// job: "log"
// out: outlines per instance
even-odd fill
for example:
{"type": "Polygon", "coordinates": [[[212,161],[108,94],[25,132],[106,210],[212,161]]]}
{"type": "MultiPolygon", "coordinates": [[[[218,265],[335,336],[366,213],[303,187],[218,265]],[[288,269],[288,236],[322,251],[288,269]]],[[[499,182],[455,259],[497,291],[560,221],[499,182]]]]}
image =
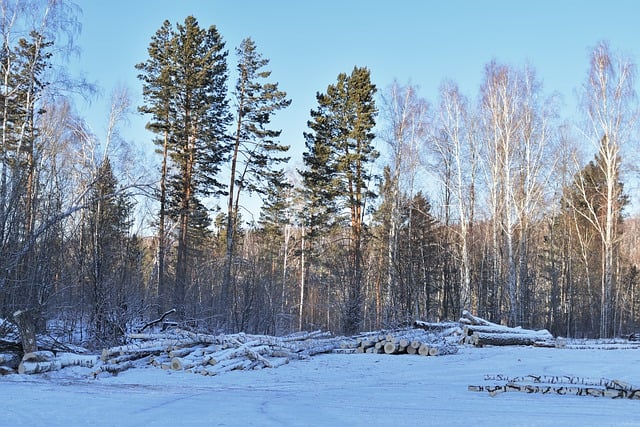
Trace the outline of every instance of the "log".
{"type": "Polygon", "coordinates": [[[422,356],[429,356],[430,348],[426,343],[422,343],[419,348],[418,350],[418,354],[422,356]]]}
{"type": "Polygon", "coordinates": [[[440,334],[445,333],[447,334],[452,331],[459,330],[460,326],[458,322],[429,322],[417,320],[413,324],[414,328],[422,329],[426,331],[438,333],[440,334]]]}
{"type": "Polygon", "coordinates": [[[512,377],[500,374],[494,375],[484,375],[485,381],[501,381],[509,383],[532,383],[555,384],[563,384],[589,386],[603,387],[611,389],[631,391],[636,390],[640,390],[640,386],[636,386],[627,382],[614,379],[581,377],[571,376],[535,375],[516,376],[512,377]]]}
{"type": "Polygon", "coordinates": [[[387,354],[397,354],[399,351],[399,346],[396,342],[387,342],[385,343],[384,348],[384,353],[387,354]]]}
{"type": "Polygon", "coordinates": [[[429,349],[429,356],[435,356],[448,355],[457,353],[458,349],[457,347],[450,345],[443,345],[439,346],[430,346],[429,349]]]}
{"type": "Polygon", "coordinates": [[[97,355],[81,355],[73,353],[59,353],[55,359],[60,361],[62,368],[74,366],[92,368],[98,363],[99,359],[97,355]]]}
{"type": "Polygon", "coordinates": [[[51,361],[32,362],[24,361],[19,364],[18,369],[18,374],[35,374],[62,369],[62,363],[58,360],[49,360],[51,361]]]}
{"type": "Polygon", "coordinates": [[[208,367],[202,367],[198,372],[204,375],[210,375],[214,376],[222,373],[227,372],[234,370],[243,370],[248,368],[252,363],[252,361],[245,359],[232,359],[220,363],[214,366],[208,367]]]}
{"type": "Polygon", "coordinates": [[[36,351],[25,353],[22,359],[23,362],[41,362],[52,361],[55,357],[52,351],[42,350],[40,351],[36,351]]]}
{"type": "Polygon", "coordinates": [[[0,353],[0,365],[5,367],[14,369],[18,367],[19,363],[19,359],[16,353],[0,353]]]}
{"type": "Polygon", "coordinates": [[[134,363],[131,361],[126,361],[126,362],[115,364],[111,364],[107,363],[100,365],[98,369],[93,374],[94,377],[103,372],[107,372],[111,374],[116,375],[119,373],[129,369],[133,367],[134,363]]]}
{"type": "Polygon", "coordinates": [[[549,339],[553,339],[553,335],[545,329],[541,330],[534,330],[526,329],[518,327],[514,328],[503,326],[498,325],[494,326],[478,325],[466,325],[464,328],[464,334],[471,336],[475,332],[483,333],[488,334],[500,334],[505,333],[526,335],[530,335],[535,334],[535,335],[544,336],[549,339]]]}
{"type": "Polygon", "coordinates": [[[532,345],[539,343],[550,342],[551,340],[547,332],[538,334],[536,333],[527,334],[507,332],[501,333],[494,333],[474,332],[472,336],[472,343],[476,346],[492,345],[495,346],[520,345],[532,345]]]}
{"type": "Polygon", "coordinates": [[[517,392],[546,394],[569,395],[597,397],[640,399],[640,391],[631,391],[610,389],[595,387],[588,387],[564,385],[557,386],[508,383],[503,385],[468,385],[468,391],[479,392],[487,392],[493,397],[500,393],[509,392],[517,392]]]}
{"type": "Polygon", "coordinates": [[[196,364],[191,360],[178,357],[173,357],[171,360],[170,365],[172,370],[185,370],[193,368],[196,364]]]}
{"type": "Polygon", "coordinates": [[[461,320],[460,318],[460,323],[467,324],[475,325],[494,326],[500,326],[500,325],[472,315],[469,311],[463,309],[461,320]]]}

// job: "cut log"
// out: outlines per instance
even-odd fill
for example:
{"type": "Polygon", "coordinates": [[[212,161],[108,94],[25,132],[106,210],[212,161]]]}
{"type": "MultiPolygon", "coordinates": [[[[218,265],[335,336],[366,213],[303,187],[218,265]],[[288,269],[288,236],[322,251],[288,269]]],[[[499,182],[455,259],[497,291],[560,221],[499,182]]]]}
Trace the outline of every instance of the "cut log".
{"type": "Polygon", "coordinates": [[[543,336],[549,339],[553,339],[553,335],[548,331],[544,329],[542,330],[534,330],[526,329],[518,327],[514,328],[503,326],[498,325],[494,326],[478,325],[465,325],[464,330],[464,334],[471,336],[475,332],[483,333],[488,334],[499,334],[506,333],[513,334],[530,335],[534,334],[542,337],[543,336]]]}
{"type": "Polygon", "coordinates": [[[18,371],[19,374],[35,374],[62,369],[62,365],[60,360],[50,360],[52,361],[32,362],[26,362],[24,361],[19,364],[18,371]]]}
{"type": "Polygon", "coordinates": [[[397,343],[393,342],[386,342],[384,346],[384,350],[385,354],[397,354],[399,351],[399,346],[397,343]]]}
{"type": "Polygon", "coordinates": [[[426,343],[422,343],[419,348],[418,350],[418,354],[422,356],[429,356],[430,347],[426,343]]]}
{"type": "Polygon", "coordinates": [[[196,364],[191,360],[177,357],[173,357],[170,364],[172,370],[185,370],[193,368],[196,364]]]}
{"type": "Polygon", "coordinates": [[[36,351],[25,353],[22,359],[23,362],[41,362],[52,361],[55,357],[52,351],[42,350],[40,351],[36,351]]]}
{"type": "Polygon", "coordinates": [[[520,345],[533,345],[537,343],[551,342],[553,338],[548,336],[550,335],[547,331],[537,334],[533,330],[531,334],[514,333],[510,332],[496,333],[492,333],[474,332],[472,336],[472,343],[476,346],[492,345],[495,346],[520,345]]]}
{"type": "Polygon", "coordinates": [[[0,365],[3,366],[14,369],[18,367],[19,363],[19,359],[16,353],[1,353],[0,356],[0,365]]]}
{"type": "Polygon", "coordinates": [[[98,370],[96,370],[93,374],[94,377],[102,372],[106,372],[115,375],[119,373],[129,369],[135,365],[132,361],[126,361],[126,362],[115,364],[111,364],[107,363],[100,365],[98,370]]]}
{"type": "Polygon", "coordinates": [[[460,326],[460,322],[439,322],[437,323],[420,321],[416,320],[413,327],[418,328],[439,336],[460,336],[463,332],[460,326]]]}
{"type": "Polygon", "coordinates": [[[437,346],[430,346],[429,349],[429,356],[435,356],[448,355],[457,353],[458,349],[457,347],[450,345],[443,345],[437,346]]]}
{"type": "Polygon", "coordinates": [[[500,325],[472,315],[469,311],[463,309],[461,320],[460,318],[460,323],[467,324],[475,325],[494,326],[500,326],[500,325]]]}
{"type": "Polygon", "coordinates": [[[60,353],[56,356],[56,360],[60,361],[62,368],[73,366],[92,368],[98,363],[99,359],[97,355],[81,355],[73,353],[60,353]]]}

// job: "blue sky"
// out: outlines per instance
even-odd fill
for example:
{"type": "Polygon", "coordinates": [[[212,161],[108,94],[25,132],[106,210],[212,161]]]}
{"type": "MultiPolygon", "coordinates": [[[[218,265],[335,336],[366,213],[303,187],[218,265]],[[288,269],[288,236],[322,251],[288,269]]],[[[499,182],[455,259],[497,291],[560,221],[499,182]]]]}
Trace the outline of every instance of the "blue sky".
{"type": "MultiPolygon", "coordinates": [[[[283,129],[282,142],[292,145],[292,165],[299,167],[304,146],[303,137],[310,110],[316,107],[315,94],[335,82],[338,73],[350,72],[355,65],[368,67],[377,86],[381,92],[395,79],[402,83],[410,82],[420,87],[422,95],[434,105],[438,87],[445,78],[456,81],[467,96],[473,97],[477,94],[484,66],[493,59],[516,66],[532,64],[543,83],[545,93],[560,92],[569,110],[575,105],[575,92],[584,81],[587,73],[589,51],[601,40],[609,40],[612,50],[623,52],[637,61],[640,57],[640,2],[632,0],[590,1],[567,0],[563,1],[399,0],[392,1],[328,0],[319,1],[249,0],[243,1],[201,0],[79,0],[83,30],[78,40],[82,53],[73,69],[83,72],[86,78],[101,85],[103,97],[79,108],[99,136],[105,134],[110,92],[118,85],[127,85],[137,107],[141,102],[141,86],[134,65],[145,60],[150,39],[166,18],[173,23],[184,21],[185,16],[194,15],[202,26],[216,25],[230,50],[230,69],[235,68],[234,49],[244,37],[251,37],[264,56],[269,59],[273,78],[293,101],[288,110],[280,113],[276,123],[283,129]]],[[[144,121],[133,117],[123,135],[151,154],[151,135],[144,130],[144,121]]]]}

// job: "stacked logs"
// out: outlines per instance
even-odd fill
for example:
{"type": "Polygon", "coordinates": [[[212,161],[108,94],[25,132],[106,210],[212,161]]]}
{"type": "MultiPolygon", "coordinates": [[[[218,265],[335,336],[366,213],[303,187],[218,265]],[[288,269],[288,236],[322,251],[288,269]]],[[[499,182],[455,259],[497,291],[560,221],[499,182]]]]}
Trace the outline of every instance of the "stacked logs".
{"type": "Polygon", "coordinates": [[[460,344],[469,344],[480,347],[487,345],[499,346],[518,345],[528,345],[548,347],[555,347],[556,343],[552,334],[546,330],[531,330],[518,327],[509,327],[490,322],[484,319],[471,315],[466,309],[462,314],[460,322],[463,328],[462,336],[460,340],[460,344]]]}
{"type": "Polygon", "coordinates": [[[421,328],[415,327],[385,332],[377,332],[366,334],[357,338],[356,353],[363,353],[386,354],[414,354],[426,356],[434,356],[452,354],[457,353],[458,347],[454,344],[449,342],[448,338],[457,332],[460,328],[444,328],[438,333],[421,328]]]}
{"type": "Polygon", "coordinates": [[[0,319],[0,375],[5,375],[17,373],[24,374],[40,373],[72,366],[92,366],[97,360],[97,356],[86,356],[87,350],[78,346],[62,343],[49,336],[34,334],[33,341],[30,345],[33,351],[25,351],[24,341],[17,325],[5,319],[0,319]]]}
{"type": "Polygon", "coordinates": [[[177,330],[158,334],[133,334],[129,336],[131,344],[104,349],[101,356],[101,363],[93,373],[94,376],[105,373],[115,374],[137,366],[152,365],[163,369],[184,371],[206,375],[215,375],[234,370],[247,370],[281,366],[293,359],[304,359],[316,354],[330,352],[341,345],[341,338],[331,338],[329,333],[320,331],[293,334],[283,337],[244,334],[220,335],[197,334],[186,331],[177,330]]]}

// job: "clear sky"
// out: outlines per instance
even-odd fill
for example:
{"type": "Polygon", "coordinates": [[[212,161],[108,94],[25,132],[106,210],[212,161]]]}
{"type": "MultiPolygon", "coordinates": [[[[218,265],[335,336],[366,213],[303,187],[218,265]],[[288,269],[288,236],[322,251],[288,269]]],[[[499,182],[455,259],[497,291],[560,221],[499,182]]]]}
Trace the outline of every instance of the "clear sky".
{"type": "MultiPolygon", "coordinates": [[[[147,48],[152,36],[166,19],[173,23],[182,22],[188,14],[195,16],[202,27],[216,26],[226,42],[230,52],[229,69],[235,69],[235,48],[244,37],[251,37],[264,57],[269,59],[273,78],[293,101],[288,110],[280,113],[276,123],[283,129],[282,142],[292,145],[292,165],[299,167],[304,146],[303,137],[310,110],[316,107],[315,94],[335,82],[339,72],[350,72],[355,65],[368,67],[380,92],[396,79],[401,83],[410,82],[420,87],[422,95],[435,104],[438,87],[445,78],[455,81],[466,95],[473,98],[477,94],[484,66],[493,59],[516,66],[532,65],[543,83],[545,93],[559,92],[569,108],[575,104],[575,92],[585,80],[591,48],[601,40],[608,40],[612,49],[624,53],[640,61],[640,1],[632,0],[593,1],[589,0],[465,0],[328,0],[314,1],[292,0],[180,0],[77,0],[81,8],[83,29],[78,42],[82,51],[77,67],[87,79],[100,85],[104,96],[88,106],[79,107],[99,137],[106,127],[110,92],[118,85],[125,85],[130,89],[136,107],[142,102],[141,87],[134,65],[147,59],[147,48]]],[[[151,152],[151,135],[145,132],[143,120],[133,118],[123,135],[151,152]]]]}

